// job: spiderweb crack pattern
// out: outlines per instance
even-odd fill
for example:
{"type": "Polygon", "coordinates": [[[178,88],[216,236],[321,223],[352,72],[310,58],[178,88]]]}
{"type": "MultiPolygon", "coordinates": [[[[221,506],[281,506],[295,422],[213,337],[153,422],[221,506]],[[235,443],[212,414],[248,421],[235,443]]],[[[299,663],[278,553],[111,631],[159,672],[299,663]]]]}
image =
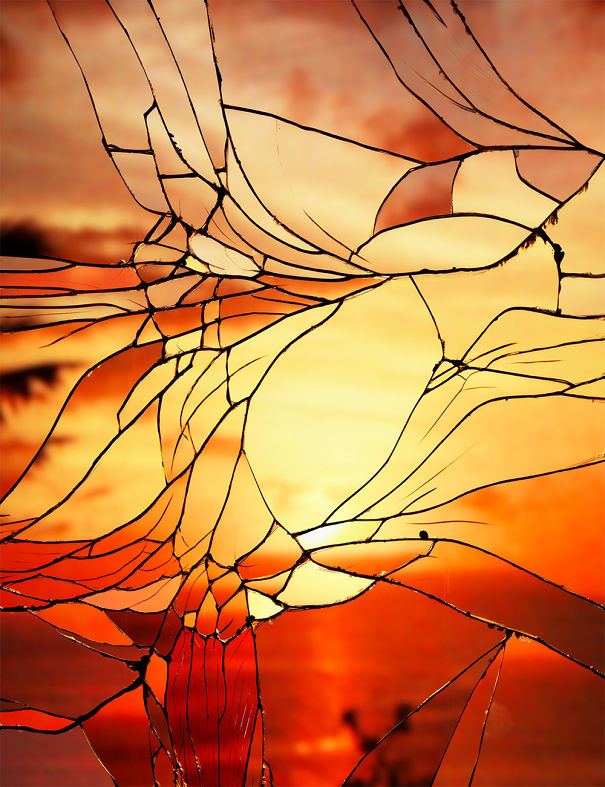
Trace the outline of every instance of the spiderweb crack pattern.
{"type": "Polygon", "coordinates": [[[519,638],[602,678],[604,654],[598,637],[578,636],[578,630],[601,631],[603,606],[490,546],[484,521],[463,518],[456,506],[485,490],[557,473],[557,478],[603,461],[602,433],[576,425],[602,420],[604,315],[584,294],[604,277],[601,260],[578,259],[564,242],[574,206],[603,187],[603,153],[585,145],[530,103],[501,74],[454,1],[381,3],[353,0],[342,7],[395,76],[407,99],[456,145],[454,154],[421,161],[259,108],[229,102],[212,3],[110,0],[94,4],[116,56],[110,65],[94,57],[96,42],[75,4],[48,0],[56,23],[81,72],[107,154],[135,201],[151,215],[154,223],[126,261],[100,265],[40,256],[22,268],[7,259],[3,313],[8,342],[25,340],[42,352],[39,364],[12,370],[5,380],[6,419],[20,399],[68,377],[68,390],[34,456],[23,465],[4,497],[1,523],[3,613],[44,639],[52,629],[72,657],[100,673],[98,696],[64,696],[53,705],[20,685],[5,701],[4,726],[56,735],[82,729],[116,785],[129,783],[120,753],[106,743],[121,708],[130,708],[129,746],[143,784],[191,785],[273,784],[264,738],[263,677],[256,653],[267,622],[295,611],[338,607],[384,587],[480,626],[485,648],[375,739],[365,737],[354,713],[345,720],[362,751],[342,774],[342,784],[447,784],[459,749],[466,753],[462,783],[474,784],[511,645],[519,638]],[[456,714],[442,730],[425,774],[405,776],[388,749],[405,731],[407,752],[421,746],[434,714],[455,705],[456,714]],[[360,406],[342,400],[356,385],[373,390],[367,410],[387,415],[373,450],[349,437],[360,406]],[[72,426],[83,406],[101,392],[94,438],[70,454],[72,426]],[[83,340],[98,354],[87,368],[44,360],[56,345],[68,349],[83,340]],[[149,478],[143,490],[128,490],[132,453],[149,456],[149,478]],[[488,574],[532,599],[531,605],[512,605],[504,592],[480,588],[488,574]],[[399,394],[387,403],[375,359],[383,353],[399,394]],[[353,371],[341,381],[324,349],[338,343],[353,371]],[[307,488],[307,499],[287,501],[286,484],[307,488]],[[469,564],[465,585],[438,584],[469,564]],[[115,105],[122,100],[129,127],[116,122],[115,105]],[[297,411],[294,390],[311,392],[297,411]],[[312,424],[317,407],[327,413],[325,422],[312,424]],[[341,458],[346,471],[328,476],[341,458]]]}

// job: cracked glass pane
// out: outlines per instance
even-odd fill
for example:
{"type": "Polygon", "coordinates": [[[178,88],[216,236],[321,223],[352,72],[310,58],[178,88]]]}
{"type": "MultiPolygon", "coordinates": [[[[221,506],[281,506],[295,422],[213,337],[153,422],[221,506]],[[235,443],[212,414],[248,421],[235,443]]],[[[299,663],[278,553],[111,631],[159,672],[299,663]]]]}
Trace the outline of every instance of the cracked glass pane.
{"type": "Polygon", "coordinates": [[[7,1],[3,7],[6,192],[2,216],[2,520],[2,779],[9,785],[276,785],[598,786],[603,784],[603,559],[604,239],[604,3],[449,0],[252,0],[7,1]]]}

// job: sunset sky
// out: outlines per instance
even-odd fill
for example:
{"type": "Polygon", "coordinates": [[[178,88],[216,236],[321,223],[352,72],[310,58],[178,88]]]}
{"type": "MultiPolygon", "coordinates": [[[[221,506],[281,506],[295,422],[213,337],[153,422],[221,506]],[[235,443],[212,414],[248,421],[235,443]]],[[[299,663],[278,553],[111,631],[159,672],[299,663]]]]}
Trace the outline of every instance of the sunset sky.
{"type": "MultiPolygon", "coordinates": [[[[426,180],[401,180],[412,232],[395,238],[398,182],[416,163],[446,160],[473,150],[403,87],[348,1],[342,0],[210,0],[218,61],[238,152],[266,201],[283,207],[284,224],[300,233],[295,253],[304,258],[304,236],[326,252],[317,262],[349,273],[355,263],[374,275],[422,271],[412,279],[400,275],[349,300],[312,330],[281,356],[251,401],[243,448],[272,516],[312,549],[367,538],[384,519],[378,538],[417,540],[421,530],[490,550],[574,592],[603,600],[605,476],[596,459],[602,454],[605,423],[595,404],[603,362],[592,349],[601,331],[605,266],[605,165],[600,164],[605,146],[605,2],[587,0],[459,0],[467,21],[505,80],[535,109],[580,142],[590,152],[546,151],[540,162],[553,191],[563,190],[577,167],[577,190],[595,169],[590,185],[561,207],[548,232],[551,244],[535,237],[500,267],[476,271],[507,255],[554,212],[557,202],[518,179],[511,149],[466,158],[459,171],[435,168],[426,180]],[[443,358],[493,358],[494,370],[425,396],[421,409],[413,408],[443,358]],[[503,216],[503,223],[471,216],[448,231],[432,225],[449,182],[449,211],[503,216]],[[332,134],[324,137],[234,109],[247,107],[332,134]],[[564,249],[563,273],[598,275],[564,277],[560,292],[553,254],[557,243],[564,249]],[[577,396],[553,396],[565,387],[562,378],[587,385],[577,396]],[[526,354],[517,358],[497,355],[503,346],[526,354]],[[548,311],[511,313],[498,322],[498,314],[517,308],[548,311]],[[466,424],[444,440],[458,418],[466,424]],[[365,147],[348,147],[338,137],[354,140],[365,147]],[[558,304],[569,319],[551,316],[558,304]],[[345,263],[341,249],[356,249],[345,263]]],[[[109,265],[125,260],[156,219],[132,200],[104,149],[79,70],[44,0],[4,0],[0,14],[3,105],[0,123],[1,226],[5,233],[19,226],[40,243],[41,255],[109,265]]],[[[144,318],[131,315],[55,342],[59,332],[53,327],[6,336],[0,366],[8,374],[33,365],[58,367],[48,380],[33,380],[29,398],[17,395],[3,401],[1,489],[9,489],[42,441],[72,385],[89,367],[132,341],[144,318]]],[[[156,432],[156,413],[152,406],[115,450],[107,455],[74,498],[27,531],[34,540],[59,542],[105,536],[147,507],[167,481],[156,432]]],[[[26,519],[60,499],[115,426],[115,413],[134,382],[156,361],[152,345],[122,362],[119,358],[84,382],[27,482],[9,498],[11,516],[26,519]]],[[[140,114],[148,101],[147,85],[133,77],[103,1],[56,0],[53,4],[93,83],[104,84],[99,106],[110,144],[143,148],[140,114]]],[[[492,564],[481,551],[444,552],[439,580],[452,593],[481,604],[483,577],[491,576],[484,596],[498,609],[506,607],[506,566],[492,564]]],[[[234,417],[210,446],[205,489],[192,489],[190,506],[211,511],[239,452],[241,427],[234,417]]],[[[194,28],[177,14],[175,25],[184,72],[199,74],[201,111],[213,146],[223,133],[194,28]]],[[[87,274],[99,289],[124,289],[115,302],[126,307],[136,301],[134,271],[122,266],[67,274],[74,289],[87,274]]],[[[410,546],[392,541],[373,552],[342,553],[346,565],[396,565],[410,546]]],[[[533,588],[514,615],[543,615],[544,627],[565,639],[565,622],[533,588]]],[[[332,601],[329,586],[301,574],[286,601],[296,606],[332,601]]],[[[452,50],[452,61],[488,101],[493,86],[471,60],[452,50]]],[[[259,258],[238,256],[253,262],[240,279],[244,336],[256,326],[244,295],[259,258]]],[[[151,46],[149,61],[160,89],[174,77],[151,46]]],[[[388,0],[370,4],[386,37],[393,31],[388,0]]],[[[297,315],[270,334],[269,342],[288,344],[297,315]]],[[[236,491],[232,521],[246,520],[248,497],[236,491]]],[[[151,180],[136,194],[151,202],[158,197],[151,180]]],[[[206,420],[220,419],[222,403],[211,403],[206,420]]],[[[20,286],[37,286],[26,262],[20,286]]],[[[277,545],[268,560],[286,559],[287,547],[277,545]]],[[[276,264],[274,281],[297,270],[276,264]]],[[[195,138],[186,127],[182,139],[195,150],[195,138]]],[[[189,330],[177,313],[174,332],[189,330]]],[[[242,356],[256,357],[254,339],[242,356]]],[[[197,270],[210,270],[201,251],[197,270]]]]}
{"type": "MultiPolygon", "coordinates": [[[[398,83],[388,64],[376,49],[349,3],[332,1],[321,3],[298,0],[277,0],[248,3],[225,0],[212,8],[226,99],[231,103],[261,109],[406,155],[422,157],[430,131],[430,113],[422,112],[398,83]]],[[[146,218],[129,197],[99,145],[99,134],[80,75],[44,0],[4,0],[1,15],[4,56],[2,79],[3,92],[2,141],[3,218],[30,221],[56,231],[109,230],[113,233],[146,226],[146,218]]],[[[602,150],[605,146],[605,120],[603,109],[605,10],[596,0],[512,0],[489,2],[463,0],[461,6],[467,20],[510,84],[522,92],[524,98],[580,139],[585,145],[602,150]]],[[[104,33],[102,2],[83,3],[79,22],[102,41],[104,33]]],[[[450,155],[446,138],[436,145],[432,137],[429,151],[450,155]]],[[[128,125],[128,113],[115,104],[116,123],[128,125]]],[[[91,53],[98,58],[112,58],[99,46],[91,53]]]]}
{"type": "MultiPolygon", "coordinates": [[[[140,238],[150,219],[128,195],[101,146],[82,80],[45,2],[38,0],[3,3],[2,20],[5,48],[2,165],[4,222],[29,222],[43,230],[53,253],[90,261],[111,260],[128,255],[128,244],[140,238]]],[[[412,157],[450,155],[461,147],[399,84],[385,60],[379,55],[349,3],[322,3],[288,2],[237,3],[231,0],[213,7],[218,59],[223,71],[225,99],[235,105],[250,106],[412,157]]],[[[400,352],[391,326],[396,323],[399,295],[384,293],[378,300],[369,295],[348,309],[365,314],[353,324],[365,327],[352,342],[354,367],[339,350],[340,367],[326,366],[327,379],[309,378],[304,352],[271,396],[299,403],[293,411],[308,426],[293,429],[311,445],[311,428],[325,434],[325,423],[331,424],[333,450],[321,453],[324,463],[304,446],[289,445],[299,458],[284,481],[269,478],[269,485],[277,483],[276,502],[293,486],[285,511],[300,510],[301,494],[310,508],[325,512],[366,477],[399,431],[401,415],[388,404],[401,388],[390,359],[400,352]],[[350,418],[356,421],[357,464],[346,442],[350,418]],[[392,309],[394,322],[376,317],[386,309],[392,309]],[[361,371],[364,353],[375,372],[361,371]]],[[[603,4],[538,0],[534,2],[464,2],[461,9],[509,83],[523,90],[523,96],[590,147],[605,149],[603,91],[605,18],[603,4]]],[[[605,199],[604,177],[599,173],[589,191],[560,213],[560,224],[551,233],[567,250],[566,264],[581,268],[585,257],[598,267],[604,244],[598,216],[605,199]]],[[[74,36],[107,37],[103,3],[85,3],[70,21],[74,36]]],[[[485,325],[486,311],[474,317],[462,287],[447,319],[468,326],[467,337],[485,325]]],[[[134,120],[117,100],[108,105],[110,127],[125,139],[135,131],[134,120]]],[[[329,358],[349,331],[344,315],[333,328],[324,330],[322,352],[329,358]]],[[[592,493],[567,496],[571,516],[592,519],[595,503],[592,493]]],[[[423,377],[422,364],[432,365],[429,338],[426,348],[405,348],[412,365],[420,363],[418,386],[423,377]]],[[[577,471],[557,482],[571,488],[596,474],[596,470],[577,471]]],[[[596,561],[593,572],[583,571],[577,581],[599,583],[601,564],[595,549],[589,560],[596,561]]],[[[73,352],[82,363],[87,350],[75,341],[71,351],[61,344],[48,357],[73,352]]],[[[266,422],[262,432],[269,456],[281,450],[266,422]]],[[[570,444],[594,427],[589,419],[564,436],[570,444]]],[[[511,290],[536,286],[529,271],[511,290]]],[[[496,273],[493,286],[487,285],[483,299],[503,287],[496,273]]],[[[550,534],[563,538],[569,523],[563,520],[550,534]]],[[[94,428],[94,421],[78,419],[78,432],[94,428]]],[[[411,393],[415,390],[405,366],[399,368],[411,393]]],[[[88,57],[106,59],[103,47],[95,47],[88,57]]],[[[348,192],[349,210],[355,210],[355,192],[348,192]]],[[[503,544],[502,538],[489,534],[486,543],[503,544]]],[[[540,256],[536,248],[527,252],[529,261],[540,256]]],[[[318,199],[330,199],[331,192],[319,190],[318,199]]],[[[487,313],[503,307],[497,299],[487,313]]],[[[540,262],[529,266],[539,277],[540,262]]],[[[92,70],[104,67],[91,59],[92,70]]],[[[64,3],[56,3],[59,18],[64,3]]],[[[537,480],[536,489],[550,482],[537,480]]],[[[560,440],[552,430],[553,445],[560,440]]]]}

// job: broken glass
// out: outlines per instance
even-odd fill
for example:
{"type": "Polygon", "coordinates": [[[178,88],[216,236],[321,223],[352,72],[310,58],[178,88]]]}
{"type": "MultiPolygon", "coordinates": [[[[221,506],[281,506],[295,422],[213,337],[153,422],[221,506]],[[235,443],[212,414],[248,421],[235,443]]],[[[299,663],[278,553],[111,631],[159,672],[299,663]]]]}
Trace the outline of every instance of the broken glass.
{"type": "MultiPolygon", "coordinates": [[[[603,118],[602,108],[574,103],[547,113],[534,79],[516,86],[495,63],[504,57],[477,4],[440,1],[295,3],[98,0],[51,0],[50,11],[84,81],[104,150],[149,223],[126,260],[75,261],[37,247],[5,258],[3,420],[23,430],[21,407],[38,408],[4,473],[2,539],[5,736],[18,758],[44,734],[64,742],[62,784],[77,784],[83,761],[101,784],[225,785],[386,785],[601,784],[600,693],[604,667],[602,587],[603,328],[603,155],[595,129],[603,118]],[[548,736],[568,758],[549,768],[526,752],[548,736]],[[384,105],[356,118],[360,88],[384,105]],[[399,124],[398,135],[378,132],[388,122],[399,124]]],[[[486,3],[520,25],[518,46],[529,44],[535,11],[486,3]]],[[[25,764],[13,759],[9,779],[19,784],[25,764]]],[[[541,42],[527,61],[540,68],[541,42]]]]}

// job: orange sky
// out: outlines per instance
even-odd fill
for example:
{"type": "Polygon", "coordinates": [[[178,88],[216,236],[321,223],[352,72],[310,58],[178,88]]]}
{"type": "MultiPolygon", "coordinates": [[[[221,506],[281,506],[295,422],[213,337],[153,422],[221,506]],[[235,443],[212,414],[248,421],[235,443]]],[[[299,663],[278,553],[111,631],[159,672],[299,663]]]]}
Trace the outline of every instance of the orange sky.
{"type": "MultiPolygon", "coordinates": [[[[370,475],[396,439],[407,400],[413,401],[435,361],[436,336],[409,343],[417,327],[411,311],[398,312],[407,295],[398,281],[349,303],[339,318],[319,335],[320,358],[309,340],[291,353],[290,369],[283,363],[266,395],[260,397],[251,426],[250,449],[258,454],[259,471],[275,509],[302,527],[311,527],[370,475]],[[399,366],[404,383],[393,372],[393,357],[406,358],[399,366]],[[284,446],[283,434],[293,432],[298,438],[284,446]],[[323,446],[317,454],[314,439],[323,446]]],[[[7,55],[3,76],[4,94],[2,162],[4,186],[2,213],[6,221],[30,221],[43,228],[58,254],[116,259],[127,254],[127,246],[149,222],[148,215],[133,203],[99,145],[99,135],[77,70],[43,0],[5,1],[1,20],[7,55]]],[[[407,155],[423,157],[432,127],[373,48],[348,3],[316,3],[296,2],[214,3],[217,49],[224,76],[226,101],[249,105],[407,155]],[[351,70],[344,66],[355,55],[351,70]]],[[[522,88],[524,96],[591,147],[605,150],[605,114],[603,107],[605,5],[597,2],[513,1],[485,3],[469,0],[460,6],[507,79],[522,88]]],[[[602,498],[595,491],[596,471],[578,471],[560,477],[556,488],[569,490],[548,532],[554,547],[545,567],[553,570],[573,563],[558,547],[567,542],[572,520],[583,518],[582,538],[574,540],[583,571],[575,572],[578,585],[597,589],[604,569],[595,549],[585,563],[586,544],[597,538],[602,498]],[[592,491],[578,494],[586,477],[592,491]]],[[[498,525],[474,527],[468,538],[539,563],[546,551],[533,538],[518,537],[528,549],[519,550],[502,533],[501,510],[517,502],[534,511],[533,519],[544,517],[543,491],[551,481],[535,481],[528,501],[527,485],[506,486],[506,503],[496,495],[486,509],[489,492],[458,505],[458,511],[480,509],[482,520],[492,511],[498,525]]],[[[572,265],[603,253],[599,218],[605,187],[602,172],[586,195],[578,197],[585,209],[565,208],[552,235],[563,242],[572,265]]],[[[452,306],[445,297],[440,315],[444,322],[479,331],[489,312],[499,306],[500,279],[494,276],[475,315],[463,297],[452,306]]],[[[145,485],[158,469],[151,454],[133,442],[130,462],[132,507],[146,496],[145,485]]],[[[98,411],[73,413],[72,440],[86,442],[94,432],[98,411]]],[[[567,429],[564,439],[571,451],[591,438],[592,416],[579,415],[575,430],[567,429]]],[[[513,293],[542,285],[539,245],[522,256],[538,272],[516,282],[513,293]]],[[[102,38],[106,33],[96,3],[87,4],[74,27],[95,25],[95,34],[102,38]]],[[[27,441],[27,408],[11,417],[7,442],[27,441]]],[[[87,363],[91,347],[76,341],[71,343],[69,362],[87,363]]],[[[115,122],[125,136],[131,132],[128,115],[117,105],[115,122]]],[[[430,144],[444,155],[452,153],[447,135],[430,144]]],[[[560,440],[554,427],[542,451],[547,455],[560,440]]],[[[21,348],[14,356],[8,348],[6,365],[24,361],[21,348]]],[[[347,191],[352,211],[362,197],[347,191]]],[[[117,509],[106,506],[107,522],[115,520],[117,509]]],[[[98,492],[112,484],[109,471],[98,492]]],[[[469,467],[478,468],[483,458],[478,454],[469,467]]],[[[518,518],[526,528],[529,515],[518,518]]]]}
{"type": "MultiPolygon", "coordinates": [[[[594,349],[602,336],[605,271],[605,164],[547,227],[551,243],[534,236],[501,266],[475,271],[504,256],[551,215],[557,202],[523,182],[510,149],[469,156],[456,171],[453,194],[441,192],[443,170],[403,191],[408,234],[394,237],[401,205],[389,199],[416,160],[437,161],[471,150],[401,86],[346,0],[210,0],[226,102],[275,114],[398,154],[384,155],[233,110],[230,128],[259,192],[285,211],[271,231],[292,230],[324,252],[316,266],[368,265],[365,285],[398,273],[366,292],[355,278],[352,298],[301,311],[254,336],[270,310],[296,311],[296,295],[327,294],[331,281],[297,281],[291,302],[269,289],[265,313],[253,294],[259,280],[283,285],[278,262],[270,278],[257,271],[258,256],[219,256],[217,241],[197,232],[187,241],[190,270],[233,288],[237,297],[159,312],[158,323],[171,339],[163,344],[150,320],[139,345],[85,376],[33,470],[8,498],[5,526],[41,517],[20,536],[54,549],[53,541],[92,542],[118,565],[132,546],[159,550],[130,585],[77,555],[64,571],[93,576],[84,604],[55,605],[39,617],[86,635],[128,638],[99,610],[162,611],[172,603],[185,631],[214,632],[227,612],[234,627],[271,618],[287,607],[332,606],[363,592],[385,574],[420,593],[381,583],[350,604],[322,609],[322,620],[290,611],[260,630],[262,677],[271,744],[283,747],[284,772],[329,758],[335,768],[358,755],[342,711],[365,702],[355,660],[380,667],[366,688],[384,719],[403,689],[383,676],[387,667],[418,694],[440,659],[455,661],[474,642],[466,627],[500,638],[488,620],[526,632],[591,666],[600,656],[595,606],[505,564],[511,561],[575,593],[602,601],[605,572],[605,465],[593,463],[603,451],[603,356],[594,349]],[[330,683],[325,709],[316,710],[304,678],[309,667],[330,683]],[[97,455],[104,455],[66,503],[51,509],[79,481],[97,455]],[[220,331],[241,338],[229,353],[220,353],[220,331]],[[561,287],[553,254],[557,243],[565,252],[561,287]],[[373,624],[358,635],[356,658],[349,622],[373,624]],[[296,673],[299,696],[290,701],[285,676],[296,673]],[[455,221],[430,222],[445,202],[455,221]],[[263,379],[262,363],[291,342],[263,379]],[[227,411],[228,415],[201,454],[195,452],[227,411]],[[426,589],[468,616],[428,601],[426,589]],[[336,731],[314,722],[329,708],[336,731]],[[314,555],[287,574],[302,553],[301,546],[314,555]],[[372,650],[383,639],[390,647],[378,659],[372,650]],[[271,679],[272,658],[288,664],[271,679]],[[164,385],[167,393],[160,407],[154,398],[164,385]]],[[[44,0],[4,0],[0,12],[3,106],[0,122],[1,223],[41,231],[45,253],[88,262],[117,263],[149,229],[154,219],[131,199],[104,151],[80,75],[44,0]]],[[[593,151],[605,151],[605,2],[596,0],[459,0],[466,19],[504,76],[526,99],[593,151]]],[[[75,382],[99,361],[133,342],[147,315],[137,314],[94,325],[56,343],[56,327],[10,334],[2,342],[1,372],[31,367],[55,370],[30,381],[29,396],[2,396],[0,492],[5,493],[34,454],[75,382]]],[[[133,113],[148,93],[124,77],[103,1],[53,0],[57,13],[71,11],[70,34],[82,41],[87,73],[110,76],[103,111],[113,142],[139,144],[141,129],[133,113]]],[[[573,664],[523,637],[512,641],[506,667],[528,664],[549,682],[549,696],[529,703],[536,716],[563,727],[554,708],[593,697],[574,690],[573,664]]],[[[128,309],[144,302],[134,272],[153,275],[153,264],[71,270],[57,275],[89,310],[89,286],[125,291],[103,296],[128,309]]],[[[198,66],[195,35],[182,18],[178,30],[186,69],[198,66]]],[[[30,274],[31,264],[11,261],[25,270],[17,286],[54,286],[54,273],[30,274]]],[[[554,152],[552,180],[563,183],[570,172],[561,150],[554,152]]],[[[111,713],[128,718],[135,693],[110,708],[108,729],[116,735],[111,713]]],[[[34,653],[33,672],[50,685],[35,659],[48,654],[16,640],[15,650],[34,653]]],[[[176,278],[157,298],[173,304],[176,278]]],[[[573,731],[583,736],[596,702],[573,731]]],[[[388,19],[387,2],[373,1],[378,18],[388,19]]],[[[220,129],[207,102],[209,136],[220,129]]],[[[70,314],[69,292],[57,308],[70,314]]],[[[573,735],[565,752],[579,751],[573,735]]],[[[159,68],[158,83],[172,77],[159,68]]]]}
{"type": "MultiPolygon", "coordinates": [[[[289,118],[412,156],[427,153],[427,129],[425,117],[411,101],[369,39],[348,1],[321,3],[294,0],[245,3],[234,0],[212,4],[219,60],[223,71],[226,101],[275,112],[289,118]]],[[[99,254],[91,242],[59,234],[66,230],[120,230],[147,226],[146,215],[131,201],[99,144],[99,135],[79,73],[57,29],[44,0],[4,0],[0,16],[4,56],[2,76],[3,108],[0,130],[3,195],[1,216],[10,221],[32,221],[56,233],[56,245],[99,254]]],[[[605,71],[605,5],[598,1],[524,0],[463,1],[460,5],[470,24],[505,76],[528,100],[591,147],[605,149],[605,120],[603,110],[603,75],[605,71]]],[[[102,40],[105,34],[99,3],[83,3],[79,21],[102,40]]],[[[431,137],[429,152],[447,154],[448,142],[431,137]]],[[[124,248],[120,237],[104,254],[124,248]]],[[[127,115],[120,118],[120,125],[129,124],[127,115]]],[[[95,56],[105,57],[100,48],[95,56]]]]}

